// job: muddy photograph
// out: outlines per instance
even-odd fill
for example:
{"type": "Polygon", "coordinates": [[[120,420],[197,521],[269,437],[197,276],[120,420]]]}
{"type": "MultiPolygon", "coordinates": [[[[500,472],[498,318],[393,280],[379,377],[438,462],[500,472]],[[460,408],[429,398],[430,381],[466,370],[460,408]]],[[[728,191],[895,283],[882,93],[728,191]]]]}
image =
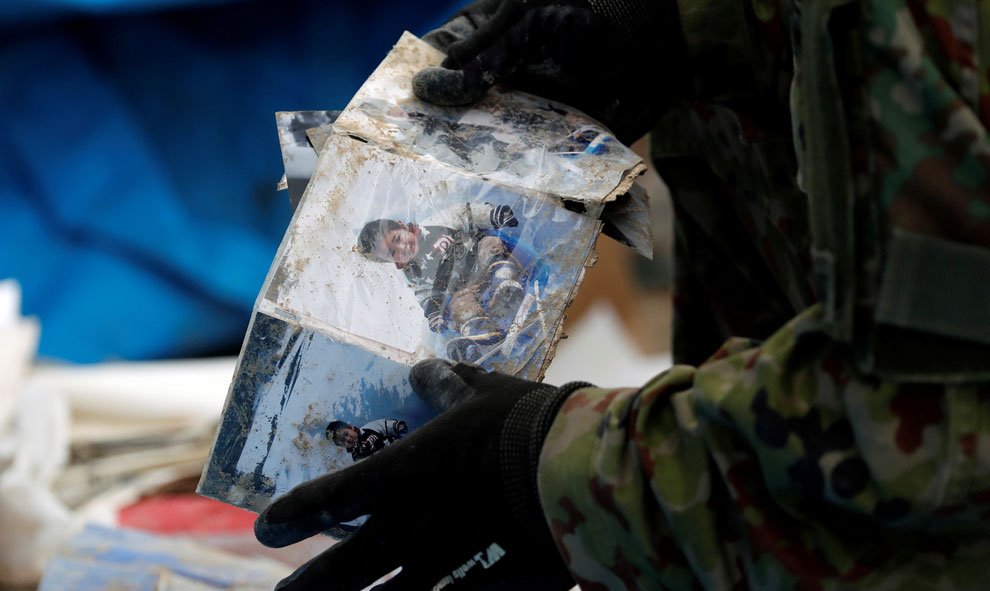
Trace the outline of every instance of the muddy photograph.
{"type": "Polygon", "coordinates": [[[365,158],[354,157],[324,164],[335,167],[325,176],[314,177],[314,188],[300,209],[269,286],[266,300],[274,307],[290,311],[312,327],[341,330],[412,361],[432,357],[471,362],[487,368],[534,378],[539,373],[597,234],[597,220],[568,210],[551,198],[525,197],[497,184],[441,168],[433,168],[377,150],[368,150],[365,158]]]}
{"type": "Polygon", "coordinates": [[[244,350],[209,465],[200,486],[200,493],[259,512],[272,498],[307,480],[348,466],[375,454],[425,423],[434,413],[414,394],[407,380],[409,367],[264,314],[255,315],[250,337],[244,350]]]}

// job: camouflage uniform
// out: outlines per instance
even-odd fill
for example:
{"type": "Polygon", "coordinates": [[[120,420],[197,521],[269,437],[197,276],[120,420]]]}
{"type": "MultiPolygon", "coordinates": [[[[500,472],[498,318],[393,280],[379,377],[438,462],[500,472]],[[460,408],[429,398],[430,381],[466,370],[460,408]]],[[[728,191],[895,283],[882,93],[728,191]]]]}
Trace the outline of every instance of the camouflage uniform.
{"type": "Polygon", "coordinates": [[[548,522],[569,567],[583,589],[985,589],[990,543],[990,303],[990,146],[984,128],[990,121],[990,6],[967,1],[803,1],[784,6],[769,0],[680,0],[682,24],[698,72],[694,103],[684,105],[661,122],[654,154],[676,201],[679,264],[674,353],[678,364],[639,389],[582,389],[570,396],[554,423],[540,457],[540,491],[548,522]]]}

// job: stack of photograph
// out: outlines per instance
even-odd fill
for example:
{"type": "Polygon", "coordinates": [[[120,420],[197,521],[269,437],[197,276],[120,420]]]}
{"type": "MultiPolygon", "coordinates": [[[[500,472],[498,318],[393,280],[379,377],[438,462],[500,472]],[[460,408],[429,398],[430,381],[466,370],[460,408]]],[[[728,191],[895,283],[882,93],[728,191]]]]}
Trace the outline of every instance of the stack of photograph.
{"type": "Polygon", "coordinates": [[[314,111],[278,113],[277,122],[294,216],[259,295],[227,399],[225,410],[198,492],[258,513],[276,496],[305,481],[358,462],[406,436],[432,418],[434,411],[414,394],[407,380],[410,367],[420,360],[439,357],[535,380],[542,378],[560,338],[564,314],[593,255],[604,206],[626,192],[644,167],[642,161],[597,122],[568,106],[496,86],[477,104],[458,108],[430,106],[412,95],[411,76],[424,67],[438,65],[445,56],[407,32],[341,113],[314,111]]]}

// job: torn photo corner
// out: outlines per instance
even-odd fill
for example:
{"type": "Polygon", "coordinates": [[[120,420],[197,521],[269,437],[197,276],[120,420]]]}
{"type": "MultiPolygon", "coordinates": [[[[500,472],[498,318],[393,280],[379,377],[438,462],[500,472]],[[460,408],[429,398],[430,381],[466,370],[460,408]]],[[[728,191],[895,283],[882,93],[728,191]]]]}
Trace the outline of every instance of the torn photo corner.
{"type": "Polygon", "coordinates": [[[601,220],[603,224],[602,232],[616,241],[629,247],[645,258],[652,260],[654,252],[654,235],[651,219],[649,197],[645,189],[637,182],[632,185],[626,193],[605,204],[601,216],[601,220]]]}
{"type": "Polygon", "coordinates": [[[560,103],[497,85],[475,104],[459,107],[441,107],[424,102],[413,96],[412,76],[424,67],[440,65],[445,55],[406,31],[388,56],[359,90],[334,124],[335,132],[364,140],[387,150],[438,163],[513,187],[524,193],[549,195],[561,200],[582,202],[591,210],[625,192],[645,167],[640,157],[616,139],[605,126],[580,111],[560,103]]]}
{"type": "Polygon", "coordinates": [[[311,174],[291,173],[286,156],[286,176],[291,192],[294,177],[306,186],[255,305],[211,455],[198,487],[200,493],[256,512],[297,484],[366,459],[426,423],[435,413],[410,390],[408,368],[420,360],[439,357],[534,380],[541,378],[553,356],[563,318],[594,252],[605,204],[628,192],[644,163],[599,124],[569,107],[507,89],[497,89],[473,107],[442,108],[422,103],[409,91],[411,76],[423,66],[437,64],[443,56],[407,32],[338,117],[280,114],[280,143],[308,152],[315,162],[311,174]]]}
{"type": "Polygon", "coordinates": [[[323,146],[312,144],[308,134],[309,130],[324,127],[329,129],[340,114],[340,110],[307,110],[309,111],[276,112],[276,126],[284,169],[284,174],[278,185],[278,190],[288,189],[291,207],[295,209],[316,167],[319,153],[323,146]]]}

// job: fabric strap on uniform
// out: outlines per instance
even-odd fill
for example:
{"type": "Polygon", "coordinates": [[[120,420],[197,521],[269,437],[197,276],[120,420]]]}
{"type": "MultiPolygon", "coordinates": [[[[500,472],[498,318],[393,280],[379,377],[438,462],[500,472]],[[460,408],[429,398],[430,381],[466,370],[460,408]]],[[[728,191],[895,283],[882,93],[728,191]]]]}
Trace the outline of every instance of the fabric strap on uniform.
{"type": "Polygon", "coordinates": [[[848,137],[841,85],[835,71],[834,54],[836,40],[832,38],[831,21],[837,8],[845,4],[847,0],[820,0],[803,3],[801,13],[801,37],[799,90],[800,94],[799,105],[805,151],[801,169],[809,199],[816,287],[827,321],[837,337],[843,340],[849,339],[852,329],[854,286],[850,284],[854,259],[852,231],[854,227],[853,202],[854,197],[848,137]]]}
{"type": "Polygon", "coordinates": [[[942,240],[900,230],[895,230],[888,249],[888,255],[875,313],[875,320],[879,323],[990,345],[990,265],[990,251],[984,248],[942,240]]]}

